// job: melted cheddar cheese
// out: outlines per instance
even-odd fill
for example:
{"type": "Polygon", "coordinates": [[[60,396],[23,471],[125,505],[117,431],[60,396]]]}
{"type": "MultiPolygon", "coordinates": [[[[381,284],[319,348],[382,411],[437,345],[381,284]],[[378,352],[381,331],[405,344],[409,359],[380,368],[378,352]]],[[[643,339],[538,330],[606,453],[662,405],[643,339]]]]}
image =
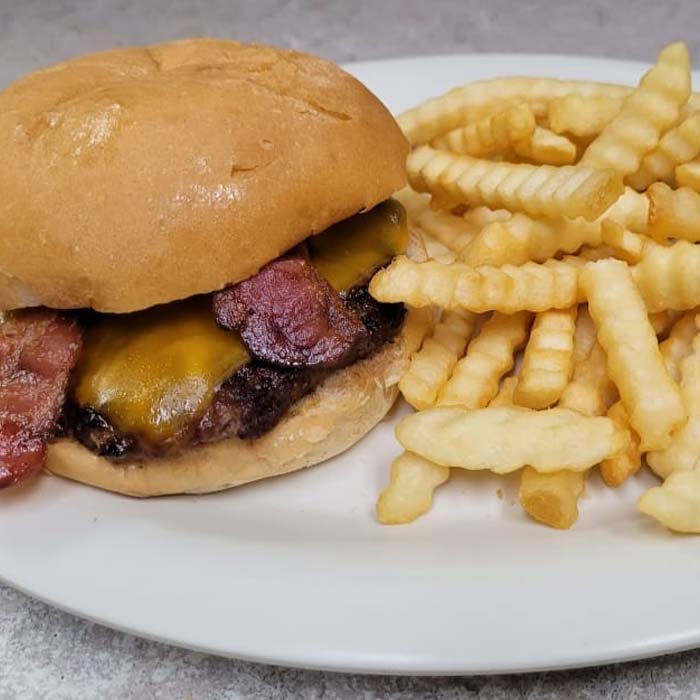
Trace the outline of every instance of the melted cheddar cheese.
{"type": "Polygon", "coordinates": [[[198,298],[181,302],[177,302],[136,313],[103,317],[87,334],[82,354],[74,376],[74,396],[79,405],[88,405],[103,415],[122,433],[136,436],[155,444],[163,442],[205,413],[219,384],[250,359],[237,333],[220,329],[215,322],[210,299],[198,298]]]}
{"type": "Polygon", "coordinates": [[[376,269],[406,250],[409,237],[405,210],[398,201],[390,199],[378,205],[368,212],[351,217],[332,226],[322,233],[308,239],[307,243],[313,264],[337,291],[344,291],[367,280],[376,269]]]}

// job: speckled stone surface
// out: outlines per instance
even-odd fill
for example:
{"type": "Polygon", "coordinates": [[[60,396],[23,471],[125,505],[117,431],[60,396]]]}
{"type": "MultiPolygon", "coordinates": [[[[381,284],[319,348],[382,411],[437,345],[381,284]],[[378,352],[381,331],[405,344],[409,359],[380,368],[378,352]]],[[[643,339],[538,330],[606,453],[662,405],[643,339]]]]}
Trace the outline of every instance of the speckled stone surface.
{"type": "MultiPolygon", "coordinates": [[[[263,1],[207,0],[0,0],[0,85],[31,69],[89,50],[203,34],[269,42],[315,52],[340,61],[442,52],[481,51],[518,51],[575,53],[651,60],[659,46],[674,39],[686,39],[697,58],[700,53],[700,2],[696,0],[469,0],[267,0],[263,1]]],[[[626,665],[558,673],[486,678],[393,678],[308,672],[219,659],[144,641],[60,613],[0,585],[0,700],[76,700],[99,698],[103,700],[210,700],[320,698],[327,700],[420,699],[530,700],[677,699],[700,698],[700,652],[691,652],[626,665]]]]}

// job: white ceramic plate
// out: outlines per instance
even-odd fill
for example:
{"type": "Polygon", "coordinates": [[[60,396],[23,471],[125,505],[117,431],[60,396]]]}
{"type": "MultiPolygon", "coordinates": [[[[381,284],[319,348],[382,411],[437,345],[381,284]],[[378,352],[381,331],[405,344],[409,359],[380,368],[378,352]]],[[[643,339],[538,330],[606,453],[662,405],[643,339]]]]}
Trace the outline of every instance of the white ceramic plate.
{"type": "MultiPolygon", "coordinates": [[[[577,527],[569,532],[554,531],[527,521],[516,502],[516,482],[483,475],[458,476],[438,493],[433,513],[411,526],[388,528],[377,524],[372,513],[376,496],[386,479],[390,459],[399,452],[391,430],[401,407],[354,449],[321,467],[217,495],[141,501],[110,495],[51,477],[0,495],[0,577],[14,586],[65,610],[135,634],[220,654],[288,665],[363,672],[434,673],[480,673],[529,671],[624,660],[700,645],[700,608],[696,589],[700,574],[700,539],[673,536],[635,512],[634,499],[652,480],[642,476],[618,491],[606,490],[592,478],[577,527]]],[[[635,83],[644,68],[640,64],[569,57],[484,55],[421,58],[358,64],[349,67],[396,112],[457,84],[474,79],[505,74],[534,74],[635,83]]]]}

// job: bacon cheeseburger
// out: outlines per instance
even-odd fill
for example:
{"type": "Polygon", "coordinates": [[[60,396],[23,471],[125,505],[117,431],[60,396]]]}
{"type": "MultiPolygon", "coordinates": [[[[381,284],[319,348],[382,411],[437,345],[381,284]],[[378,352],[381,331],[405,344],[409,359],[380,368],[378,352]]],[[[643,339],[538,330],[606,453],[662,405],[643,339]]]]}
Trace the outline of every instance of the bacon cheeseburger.
{"type": "Polygon", "coordinates": [[[140,496],[214,491],[313,465],[350,447],[382,418],[396,397],[396,385],[410,351],[402,305],[377,303],[366,291],[370,275],[408,245],[405,213],[389,196],[404,183],[405,140],[388,111],[365,87],[333,64],[301,53],[233,42],[199,39],[85,56],[26,76],[0,94],[0,309],[6,312],[0,330],[0,486],[11,486],[41,469],[105,489],[140,496]]]}

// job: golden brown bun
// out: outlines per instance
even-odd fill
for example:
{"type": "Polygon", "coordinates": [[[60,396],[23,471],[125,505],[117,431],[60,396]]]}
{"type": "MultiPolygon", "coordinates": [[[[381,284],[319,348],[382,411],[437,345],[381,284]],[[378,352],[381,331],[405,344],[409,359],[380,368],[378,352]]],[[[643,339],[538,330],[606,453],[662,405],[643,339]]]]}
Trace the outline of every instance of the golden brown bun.
{"type": "Polygon", "coordinates": [[[210,39],[193,39],[138,49],[116,50],[82,57],[26,76],[0,94],[0,310],[36,305],[61,308],[92,307],[100,311],[125,312],[214,290],[247,277],[309,235],[385,199],[403,185],[407,143],[388,111],[364,86],[333,64],[298,52],[210,39]]]}
{"type": "Polygon", "coordinates": [[[410,313],[397,340],[369,358],[334,373],[313,393],[298,402],[275,428],[258,440],[246,441],[236,438],[194,447],[175,457],[116,464],[96,455],[75,440],[63,439],[49,445],[45,466],[49,472],[107,490],[140,497],[187,493],[204,493],[218,491],[261,479],[286,473],[319,463],[349,448],[377,424],[393,404],[398,392],[397,384],[406,368],[409,355],[420,344],[430,313],[423,310],[410,313]]]}

